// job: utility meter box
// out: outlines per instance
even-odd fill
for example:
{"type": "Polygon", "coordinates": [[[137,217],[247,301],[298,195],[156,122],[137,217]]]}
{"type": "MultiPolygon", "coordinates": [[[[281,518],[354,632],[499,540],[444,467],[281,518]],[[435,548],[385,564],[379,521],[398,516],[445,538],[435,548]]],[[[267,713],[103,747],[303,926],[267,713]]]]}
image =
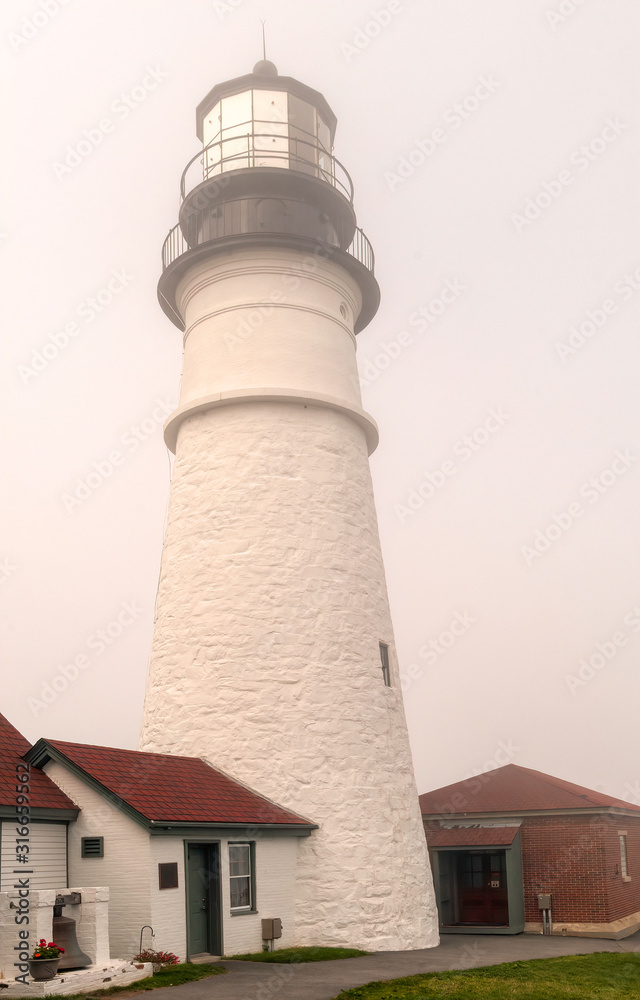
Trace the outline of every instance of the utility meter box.
{"type": "Polygon", "coordinates": [[[272,940],[281,938],[282,934],[282,923],[281,918],[269,918],[261,920],[262,928],[262,940],[272,940]]]}
{"type": "Polygon", "coordinates": [[[552,897],[551,894],[538,894],[538,905],[540,910],[547,910],[551,909],[551,901],[552,897]]]}

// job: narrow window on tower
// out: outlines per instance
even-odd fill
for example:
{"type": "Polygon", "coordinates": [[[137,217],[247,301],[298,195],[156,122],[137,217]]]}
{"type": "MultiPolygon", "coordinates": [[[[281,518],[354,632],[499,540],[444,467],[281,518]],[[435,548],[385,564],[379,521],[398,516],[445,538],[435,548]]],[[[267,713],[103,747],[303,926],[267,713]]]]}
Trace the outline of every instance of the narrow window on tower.
{"type": "Polygon", "coordinates": [[[391,686],[389,659],[389,648],[387,644],[380,642],[379,645],[382,670],[383,679],[386,686],[391,686]]]}

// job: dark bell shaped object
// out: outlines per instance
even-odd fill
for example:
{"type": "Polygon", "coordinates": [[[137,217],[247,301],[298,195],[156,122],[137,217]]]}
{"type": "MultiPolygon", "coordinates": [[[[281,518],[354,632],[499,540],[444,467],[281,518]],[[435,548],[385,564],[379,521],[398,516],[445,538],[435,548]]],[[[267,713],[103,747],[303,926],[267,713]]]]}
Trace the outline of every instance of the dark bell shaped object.
{"type": "Polygon", "coordinates": [[[76,920],[67,917],[54,915],[52,928],[53,932],[52,940],[65,951],[59,955],[58,970],[63,970],[83,968],[92,965],[91,958],[82,951],[77,941],[76,926],[76,920]]]}

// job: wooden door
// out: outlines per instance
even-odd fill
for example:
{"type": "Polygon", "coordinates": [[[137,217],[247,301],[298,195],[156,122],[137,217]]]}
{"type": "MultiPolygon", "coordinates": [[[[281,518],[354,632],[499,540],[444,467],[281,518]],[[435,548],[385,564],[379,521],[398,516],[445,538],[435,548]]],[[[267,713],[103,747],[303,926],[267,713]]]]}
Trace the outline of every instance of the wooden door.
{"type": "Polygon", "coordinates": [[[508,925],[508,900],[506,878],[506,863],[504,851],[479,851],[475,852],[460,852],[457,857],[458,924],[508,925]]]}
{"type": "Polygon", "coordinates": [[[222,951],[220,912],[219,856],[219,844],[197,844],[189,843],[187,847],[187,928],[189,957],[201,954],[221,955],[222,951]]]}

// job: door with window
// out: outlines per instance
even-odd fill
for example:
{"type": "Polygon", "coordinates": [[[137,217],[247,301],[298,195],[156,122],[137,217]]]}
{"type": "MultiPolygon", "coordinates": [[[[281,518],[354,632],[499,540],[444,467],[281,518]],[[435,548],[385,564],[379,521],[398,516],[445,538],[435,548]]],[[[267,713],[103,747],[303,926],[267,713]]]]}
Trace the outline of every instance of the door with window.
{"type": "Polygon", "coordinates": [[[220,843],[186,843],[187,865],[187,946],[190,959],[198,955],[222,955],[220,887],[220,843]]]}
{"type": "Polygon", "coordinates": [[[458,906],[458,924],[508,925],[509,921],[505,851],[473,851],[456,853],[457,868],[458,906]]]}

